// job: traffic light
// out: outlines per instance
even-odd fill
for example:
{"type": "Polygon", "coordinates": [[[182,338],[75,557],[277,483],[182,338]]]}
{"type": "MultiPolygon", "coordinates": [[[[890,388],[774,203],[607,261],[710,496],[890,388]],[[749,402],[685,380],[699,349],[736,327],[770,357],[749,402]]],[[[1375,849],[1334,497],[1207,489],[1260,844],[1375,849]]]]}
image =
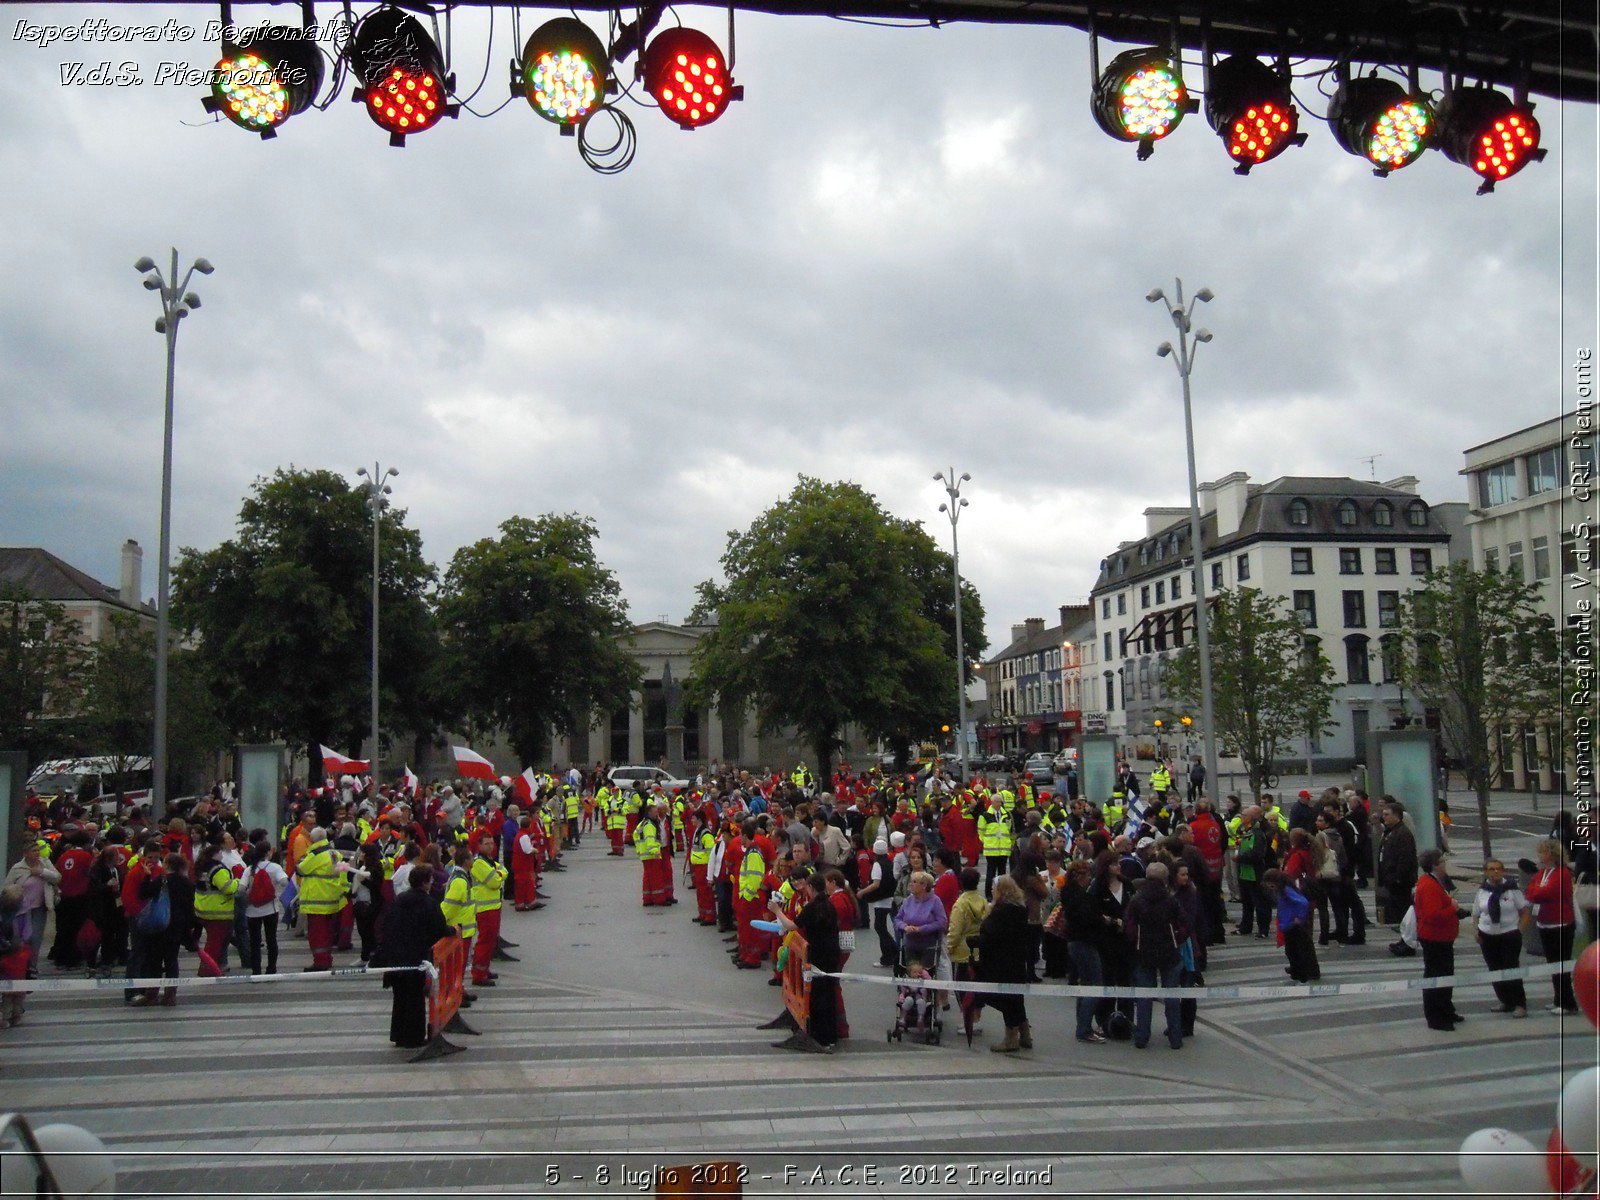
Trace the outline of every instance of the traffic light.
{"type": "Polygon", "coordinates": [[[1154,721],[1154,726],[1157,731],[1161,730],[1164,726],[1163,720],[1157,717],[1154,721]]]}
{"type": "Polygon", "coordinates": [[[1091,105],[1093,114],[1101,129],[1111,137],[1138,143],[1138,158],[1142,161],[1153,153],[1153,143],[1173,132],[1185,113],[1195,111],[1198,103],[1190,98],[1182,77],[1180,65],[1165,51],[1158,48],[1138,48],[1121,53],[1105,68],[1096,84],[1091,105]]]}
{"type": "Polygon", "coordinates": [[[1349,153],[1366,158],[1380,177],[1410,164],[1432,143],[1436,124],[1431,104],[1425,97],[1411,94],[1397,81],[1375,77],[1351,79],[1340,86],[1330,103],[1328,118],[1339,144],[1349,153]]]}
{"type": "Polygon", "coordinates": [[[1192,717],[1185,715],[1180,718],[1181,723],[1186,729],[1192,726],[1193,722],[1192,717]]]}
{"type": "Polygon", "coordinates": [[[406,136],[433,128],[443,116],[457,117],[458,106],[447,103],[446,96],[453,86],[436,43],[415,18],[389,5],[369,12],[354,29],[348,60],[362,86],[353,95],[379,127],[389,132],[391,145],[403,147],[406,136]]]}
{"type": "Polygon", "coordinates": [[[941,732],[947,735],[950,731],[950,726],[947,724],[941,724],[941,732]]]}
{"type": "Polygon", "coordinates": [[[1219,134],[1236,164],[1235,173],[1246,174],[1253,167],[1276,157],[1290,145],[1303,145],[1307,135],[1298,132],[1298,113],[1293,102],[1289,82],[1272,68],[1251,56],[1233,56],[1211,67],[1206,105],[1207,122],[1219,134]]]}
{"type": "Polygon", "coordinates": [[[1469,166],[1483,179],[1479,194],[1491,191],[1496,183],[1517,173],[1531,161],[1543,160],[1547,152],[1540,147],[1540,127],[1532,112],[1532,105],[1513,101],[1502,93],[1487,87],[1458,87],[1446,94],[1438,113],[1441,150],[1452,161],[1469,166]]]}
{"type": "Polygon", "coordinates": [[[655,99],[664,115],[686,130],[709,124],[723,114],[729,102],[743,98],[743,88],[733,85],[730,66],[716,43],[705,33],[686,27],[675,27],[658,34],[648,47],[641,65],[645,88],[655,99]]]}
{"type": "Polygon", "coordinates": [[[560,127],[563,134],[571,134],[605,101],[611,79],[609,55],[597,35],[575,17],[554,18],[534,31],[525,45],[520,62],[513,64],[512,93],[524,96],[537,114],[560,127]]]}
{"type": "Polygon", "coordinates": [[[207,112],[219,113],[241,128],[258,133],[264,139],[275,137],[277,127],[312,104],[323,83],[323,58],[306,31],[281,26],[257,30],[247,41],[235,44],[226,43],[211,76],[211,94],[201,99],[207,112]]]}

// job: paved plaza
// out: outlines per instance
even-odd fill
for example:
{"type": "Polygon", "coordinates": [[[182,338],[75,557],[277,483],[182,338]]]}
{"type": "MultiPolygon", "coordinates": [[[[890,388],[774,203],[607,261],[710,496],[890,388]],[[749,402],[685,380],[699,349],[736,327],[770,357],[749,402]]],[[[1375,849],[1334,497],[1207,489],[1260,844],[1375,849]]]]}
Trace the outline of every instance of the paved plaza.
{"type": "MultiPolygon", "coordinates": [[[[1203,1003],[1195,1038],[1175,1053],[1157,1037],[1149,1049],[1073,1042],[1070,1000],[1030,996],[1037,1050],[1012,1057],[989,1054],[990,1029],[969,1049],[958,1035],[935,1047],[888,1043],[893,990],[858,983],[845,992],[853,1039],[829,1057],[774,1050],[775,1034],[755,1028],[782,1008],[764,973],[732,971],[720,935],[692,924],[693,905],[641,909],[637,860],[609,858],[595,833],[545,885],[552,899],[541,913],[505,915],[520,963],[502,963],[500,983],[465,1015],[482,1036],[457,1038],[466,1053],[415,1067],[387,1043],[388,998],[375,979],[184,991],[177,1010],[125,1010],[117,993],[35,997],[26,1024],[0,1039],[0,1094],[37,1124],[70,1120],[97,1133],[117,1152],[122,1196],[404,1191],[409,1194],[653,1195],[653,1166],[729,1159],[749,1170],[745,1195],[1216,1195],[1347,1191],[1438,1196],[1460,1192],[1454,1154],[1465,1135],[1485,1126],[1507,1126],[1542,1145],[1563,1079],[1595,1058],[1595,1034],[1583,1020],[1543,1015],[1548,983],[1531,982],[1534,1016],[1517,1022],[1491,1013],[1487,987],[1456,993],[1467,1022],[1452,1035],[1426,1030],[1417,997],[1345,996],[1203,1003]]],[[[1375,980],[1419,973],[1418,959],[1393,959],[1384,948],[1393,935],[1375,926],[1367,946],[1322,950],[1323,982],[1375,980]]],[[[1270,941],[1232,938],[1212,955],[1208,984],[1281,983],[1284,957],[1270,941]]],[[[308,962],[304,941],[289,940],[283,968],[295,973],[308,962]]],[[[1464,936],[1457,965],[1475,971],[1480,961],[1464,936]]],[[[863,952],[849,969],[882,973],[863,952]]]]}

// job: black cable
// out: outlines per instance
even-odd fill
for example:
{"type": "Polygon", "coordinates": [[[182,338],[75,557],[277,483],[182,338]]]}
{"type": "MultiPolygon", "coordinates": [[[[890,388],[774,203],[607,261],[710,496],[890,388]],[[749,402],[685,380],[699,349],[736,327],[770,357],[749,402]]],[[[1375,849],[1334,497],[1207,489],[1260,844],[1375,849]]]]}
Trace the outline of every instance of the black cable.
{"type": "Polygon", "coordinates": [[[484,70],[480,82],[470,95],[460,101],[463,107],[476,97],[485,85],[487,81],[491,67],[494,36],[494,29],[495,7],[489,6],[489,27],[484,70]]]}

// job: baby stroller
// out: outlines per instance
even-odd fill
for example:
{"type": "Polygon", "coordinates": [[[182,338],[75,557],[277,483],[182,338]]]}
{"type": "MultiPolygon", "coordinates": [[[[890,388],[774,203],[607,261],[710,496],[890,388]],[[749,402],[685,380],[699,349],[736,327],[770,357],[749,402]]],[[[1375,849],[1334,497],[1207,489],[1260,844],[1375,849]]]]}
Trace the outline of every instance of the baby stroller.
{"type": "Polygon", "coordinates": [[[940,1007],[946,993],[928,987],[922,982],[936,977],[940,957],[944,953],[942,941],[936,943],[932,951],[932,965],[925,965],[926,954],[907,950],[904,937],[897,938],[897,955],[893,973],[898,983],[895,996],[895,1023],[887,1033],[887,1041],[902,1042],[907,1034],[920,1035],[925,1045],[939,1045],[942,1038],[943,1024],[940,1007]]]}

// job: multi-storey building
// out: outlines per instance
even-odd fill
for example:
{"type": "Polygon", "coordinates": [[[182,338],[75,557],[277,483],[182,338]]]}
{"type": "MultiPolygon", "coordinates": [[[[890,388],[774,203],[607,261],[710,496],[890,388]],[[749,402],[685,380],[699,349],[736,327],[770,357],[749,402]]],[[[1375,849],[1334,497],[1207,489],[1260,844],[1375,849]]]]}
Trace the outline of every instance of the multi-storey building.
{"type": "MultiPolygon", "coordinates": [[[[1467,477],[1469,504],[1466,526],[1470,535],[1472,560],[1478,568],[1513,572],[1538,588],[1540,613],[1590,642],[1589,662],[1595,661],[1593,611],[1595,571],[1600,562],[1600,522],[1596,518],[1596,495],[1600,493],[1600,481],[1595,478],[1595,424],[1591,405],[1578,411],[1551,419],[1466,450],[1463,474],[1467,477]],[[1576,605],[1581,594],[1591,601],[1588,618],[1576,605]]],[[[1500,730],[1496,747],[1503,769],[1503,787],[1565,792],[1571,747],[1558,754],[1560,723],[1545,727],[1500,730]]]]}
{"type": "Polygon", "coordinates": [[[1047,628],[1043,618],[1027,618],[1022,624],[1011,626],[1011,642],[983,666],[990,693],[990,713],[979,732],[984,752],[1055,750],[1070,744],[1081,730],[1080,711],[1065,704],[1064,662],[1068,652],[1069,633],[1082,625],[1089,615],[1087,605],[1061,606],[1059,625],[1047,628]]]}
{"type": "MultiPolygon", "coordinates": [[[[1417,495],[1413,476],[1378,484],[1346,478],[1284,477],[1254,486],[1241,471],[1201,486],[1202,573],[1208,597],[1239,587],[1256,587],[1295,613],[1332,663],[1338,683],[1332,730],[1284,756],[1297,761],[1309,753],[1324,770],[1365,761],[1368,731],[1408,722],[1423,715],[1399,684],[1384,638],[1398,619],[1401,596],[1451,555],[1452,529],[1464,516],[1464,505],[1430,505],[1417,495]]],[[[1183,714],[1161,684],[1166,662],[1194,638],[1193,554],[1187,508],[1153,508],[1145,510],[1145,537],[1120,544],[1104,561],[1091,596],[1100,661],[1094,710],[1106,713],[1106,731],[1118,735],[1129,754],[1192,750],[1159,735],[1155,721],[1183,714]]]]}
{"type": "Polygon", "coordinates": [[[113,616],[126,616],[153,630],[157,616],[153,607],[140,599],[143,553],[138,543],[130,539],[122,546],[120,587],[113,589],[44,549],[35,547],[0,547],[0,585],[31,598],[56,603],[78,627],[82,642],[96,644],[110,631],[113,616]]]}

